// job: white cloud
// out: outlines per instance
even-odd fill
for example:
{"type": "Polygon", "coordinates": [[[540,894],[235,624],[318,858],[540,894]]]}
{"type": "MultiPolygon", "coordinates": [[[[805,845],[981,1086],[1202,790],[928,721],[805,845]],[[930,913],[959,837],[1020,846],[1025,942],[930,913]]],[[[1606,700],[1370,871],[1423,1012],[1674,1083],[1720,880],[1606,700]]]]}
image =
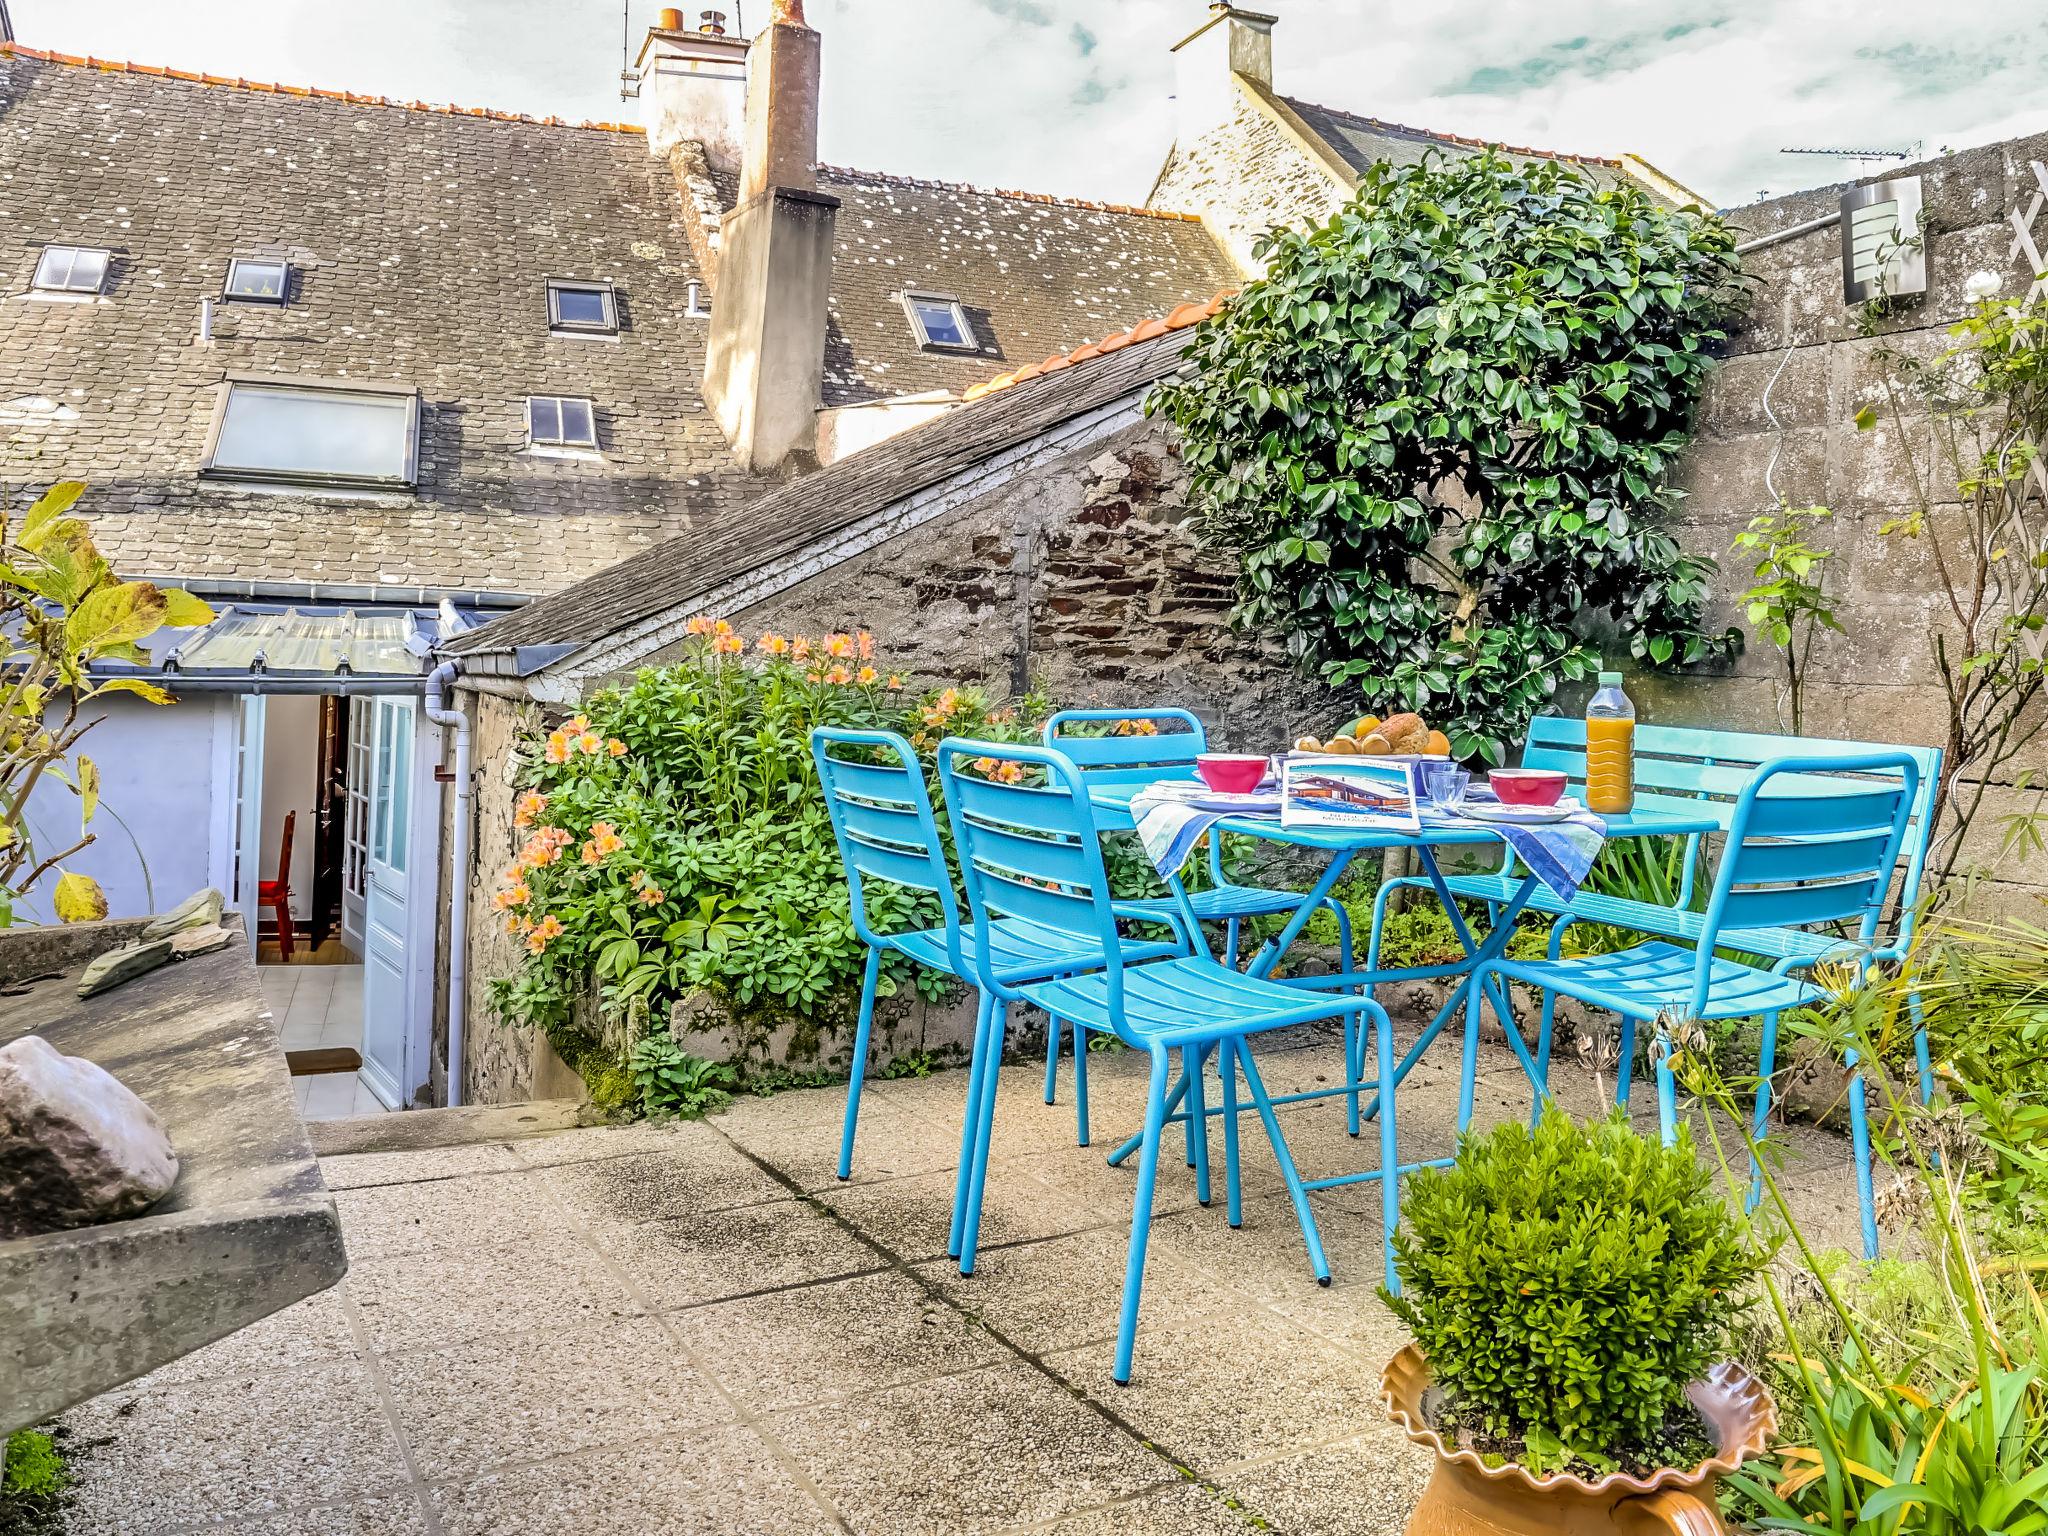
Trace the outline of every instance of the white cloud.
{"type": "MultiPolygon", "coordinates": [[[[1282,92],[1399,122],[1589,153],[1637,152],[1721,203],[1843,178],[1853,165],[1779,153],[1780,147],[1958,147],[2048,127],[2048,13],[2033,0],[1569,0],[1445,0],[1410,6],[1342,0],[1277,0],[1276,71],[1282,92]]],[[[1171,44],[1205,16],[1197,0],[809,0],[810,19],[826,36],[823,157],[836,162],[927,176],[1126,200],[1142,199],[1170,139],[1171,44]]],[[[240,75],[580,118],[631,118],[636,104],[618,100],[622,9],[617,0],[10,0],[18,34],[29,44],[240,75]]],[[[691,0],[691,13],[714,3],[758,26],[771,0],[691,0]]],[[[632,0],[631,46],[636,47],[655,6],[632,0]]]]}

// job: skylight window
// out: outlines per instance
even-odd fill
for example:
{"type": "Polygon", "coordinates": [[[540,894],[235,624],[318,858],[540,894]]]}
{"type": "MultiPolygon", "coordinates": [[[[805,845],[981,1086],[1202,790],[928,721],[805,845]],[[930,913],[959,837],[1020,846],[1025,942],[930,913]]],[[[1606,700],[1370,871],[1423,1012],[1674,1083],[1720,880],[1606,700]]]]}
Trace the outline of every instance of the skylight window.
{"type": "Polygon", "coordinates": [[[32,282],[33,289],[45,292],[94,295],[102,291],[111,253],[104,249],[53,245],[42,250],[32,282]]]}
{"type": "Polygon", "coordinates": [[[279,260],[242,258],[230,259],[227,279],[223,295],[228,300],[282,305],[287,303],[290,271],[289,263],[279,260]]]}
{"type": "Polygon", "coordinates": [[[619,328],[615,293],[609,282],[550,279],[546,282],[550,331],[564,334],[615,335],[619,328]]]}
{"type": "Polygon", "coordinates": [[[929,350],[978,352],[979,344],[963,307],[958,300],[947,294],[909,292],[904,295],[904,304],[920,346],[929,350]]]}
{"type": "Polygon", "coordinates": [[[529,446],[593,449],[598,447],[592,404],[587,398],[537,396],[527,398],[529,446]]]}
{"type": "Polygon", "coordinates": [[[411,388],[311,383],[297,380],[232,379],[223,386],[201,471],[214,477],[299,485],[380,488],[409,488],[417,479],[419,399],[411,388]]]}

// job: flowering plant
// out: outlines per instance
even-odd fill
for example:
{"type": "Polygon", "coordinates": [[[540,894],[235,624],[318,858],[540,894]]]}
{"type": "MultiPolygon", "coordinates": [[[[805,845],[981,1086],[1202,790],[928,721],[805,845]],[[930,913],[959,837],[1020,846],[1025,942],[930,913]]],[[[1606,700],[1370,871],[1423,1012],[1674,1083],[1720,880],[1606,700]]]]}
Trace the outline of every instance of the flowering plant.
{"type": "MultiPolygon", "coordinates": [[[[837,991],[857,985],[864,959],[811,755],[809,733],[819,725],[899,731],[928,756],[945,735],[1014,739],[1035,730],[1035,705],[992,709],[978,692],[957,686],[919,694],[877,663],[874,639],[864,631],[811,637],[767,633],[747,640],[725,621],[695,619],[684,659],[591,697],[582,712],[536,737],[520,768],[513,855],[499,877],[493,905],[525,950],[519,974],[492,983],[502,1017],[551,1029],[568,1024],[575,1001],[594,980],[606,1010],[660,1019],[685,994],[708,989],[739,1003],[813,1012],[837,991]]],[[[869,894],[871,920],[884,929],[938,921],[932,898],[879,883],[869,894]]],[[[887,996],[901,977],[892,965],[880,984],[887,996]]],[[[942,987],[943,980],[920,971],[918,984],[942,987]]]]}

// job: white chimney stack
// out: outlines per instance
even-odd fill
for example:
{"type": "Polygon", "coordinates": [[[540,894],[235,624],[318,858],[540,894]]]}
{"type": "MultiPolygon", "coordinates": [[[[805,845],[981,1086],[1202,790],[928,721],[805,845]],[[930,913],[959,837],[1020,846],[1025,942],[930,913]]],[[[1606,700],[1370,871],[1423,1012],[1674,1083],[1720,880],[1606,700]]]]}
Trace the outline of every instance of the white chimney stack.
{"type": "Polygon", "coordinates": [[[664,157],[680,141],[698,141],[713,168],[729,174],[738,173],[745,143],[746,41],[726,31],[726,12],[713,9],[703,10],[694,24],[687,24],[682,9],[664,8],[647,35],[636,64],[641,115],[651,153],[664,157]]]}
{"type": "Polygon", "coordinates": [[[1177,138],[1190,146],[1204,134],[1230,120],[1235,108],[1231,76],[1238,75],[1269,92],[1273,85],[1272,32],[1277,17],[1215,0],[1203,25],[1174,46],[1177,138]]]}

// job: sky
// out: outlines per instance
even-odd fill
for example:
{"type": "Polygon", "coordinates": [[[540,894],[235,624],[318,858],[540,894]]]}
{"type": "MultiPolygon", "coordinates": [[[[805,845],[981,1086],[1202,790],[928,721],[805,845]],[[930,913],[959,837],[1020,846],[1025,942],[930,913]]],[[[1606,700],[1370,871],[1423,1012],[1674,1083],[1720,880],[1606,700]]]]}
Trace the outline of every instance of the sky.
{"type": "MultiPolygon", "coordinates": [[[[1926,155],[2048,129],[2048,4],[2036,0],[1263,0],[1253,7],[1277,13],[1275,79],[1281,93],[1410,125],[1586,154],[1636,153],[1721,206],[1864,174],[1871,161],[1781,153],[1785,148],[1914,150],[1926,155]]],[[[1172,137],[1172,44],[1204,19],[1204,0],[807,0],[808,19],[825,37],[821,159],[867,169],[1117,201],[1142,202],[1172,137]]],[[[619,100],[622,29],[636,50],[657,6],[637,0],[7,0],[19,41],[33,46],[260,79],[582,119],[633,120],[638,104],[619,100]]],[[[770,0],[693,0],[689,14],[716,3],[753,29],[766,20],[770,0]]]]}

